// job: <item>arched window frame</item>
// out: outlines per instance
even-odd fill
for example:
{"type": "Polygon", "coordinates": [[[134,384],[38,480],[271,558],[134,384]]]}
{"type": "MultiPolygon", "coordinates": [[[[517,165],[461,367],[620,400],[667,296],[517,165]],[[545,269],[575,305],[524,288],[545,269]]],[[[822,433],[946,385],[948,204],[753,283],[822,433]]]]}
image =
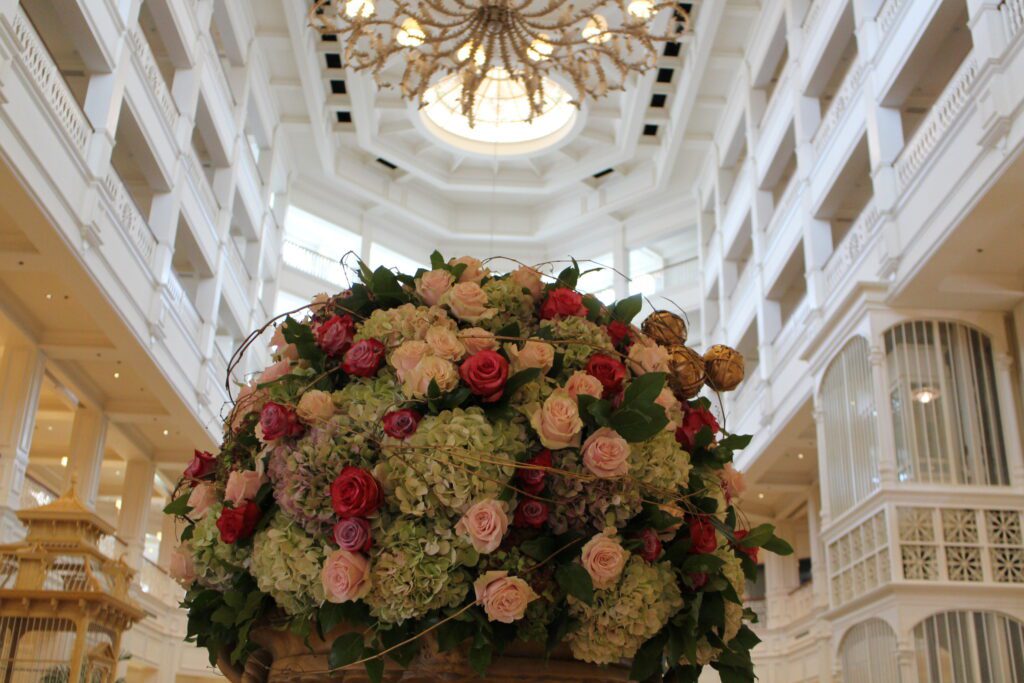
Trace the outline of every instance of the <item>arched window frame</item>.
{"type": "Polygon", "coordinates": [[[915,652],[914,663],[916,674],[914,682],[941,683],[983,683],[989,681],[1013,681],[1024,680],[1024,623],[1012,616],[996,611],[950,610],[933,614],[918,622],[911,631],[915,652]],[[934,647],[944,642],[948,645],[945,649],[934,647]]]}
{"type": "Polygon", "coordinates": [[[839,644],[837,660],[841,663],[842,683],[904,683],[901,678],[899,663],[897,659],[898,643],[896,632],[888,622],[879,618],[871,618],[853,625],[844,634],[839,644]]]}

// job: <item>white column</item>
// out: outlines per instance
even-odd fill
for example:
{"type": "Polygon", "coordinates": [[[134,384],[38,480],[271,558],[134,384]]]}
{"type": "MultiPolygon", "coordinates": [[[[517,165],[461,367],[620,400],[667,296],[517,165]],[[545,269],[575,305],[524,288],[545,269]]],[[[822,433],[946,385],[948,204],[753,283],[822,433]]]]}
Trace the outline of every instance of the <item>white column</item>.
{"type": "Polygon", "coordinates": [[[1002,421],[1002,427],[1008,465],[1010,481],[1015,486],[1024,487],[1024,450],[1022,450],[1020,422],[1018,418],[1020,407],[1018,403],[1020,397],[1014,386],[1012,375],[1012,359],[1009,354],[1001,353],[995,356],[996,385],[1002,421]]]}
{"type": "Polygon", "coordinates": [[[825,441],[824,412],[816,407],[813,413],[816,426],[816,445],[818,456],[820,502],[821,506],[820,517],[822,529],[830,524],[830,495],[828,485],[828,479],[827,445],[825,441]]]}
{"type": "Polygon", "coordinates": [[[813,491],[808,497],[807,505],[808,533],[811,557],[812,577],[812,587],[814,595],[814,604],[816,608],[827,608],[829,603],[829,584],[826,558],[821,537],[820,510],[817,497],[813,491]]]}
{"type": "Polygon", "coordinates": [[[869,361],[871,365],[878,440],[878,461],[880,482],[882,487],[892,487],[898,483],[895,449],[894,427],[890,407],[891,403],[884,370],[885,353],[878,346],[872,346],[869,353],[869,361]]]}
{"type": "Polygon", "coordinates": [[[21,537],[23,530],[14,513],[19,508],[30,451],[44,367],[43,356],[37,348],[11,345],[4,348],[0,354],[0,542],[11,542],[21,537]]]}
{"type": "Polygon", "coordinates": [[[118,519],[118,534],[127,547],[127,562],[136,570],[141,570],[145,539],[152,499],[153,483],[156,467],[152,460],[133,460],[128,462],[125,470],[124,487],[122,494],[122,505],[118,519]]]}
{"type": "Polygon", "coordinates": [[[76,492],[81,501],[90,509],[94,510],[100,481],[101,469],[108,425],[106,416],[97,409],[79,406],[75,413],[72,429],[67,472],[69,480],[72,475],[77,479],[76,492]]]}

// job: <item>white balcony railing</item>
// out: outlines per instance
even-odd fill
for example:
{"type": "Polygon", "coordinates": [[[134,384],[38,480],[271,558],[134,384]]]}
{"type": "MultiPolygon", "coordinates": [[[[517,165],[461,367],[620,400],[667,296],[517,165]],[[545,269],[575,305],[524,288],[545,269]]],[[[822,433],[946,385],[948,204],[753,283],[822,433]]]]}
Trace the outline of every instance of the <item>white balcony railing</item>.
{"type": "Polygon", "coordinates": [[[141,258],[148,268],[152,268],[153,260],[156,251],[157,241],[149,225],[135,203],[117,172],[111,167],[103,182],[103,187],[109,200],[115,224],[121,227],[126,233],[130,241],[138,251],[141,258]]]}
{"type": "Polygon", "coordinates": [[[198,196],[199,202],[216,241],[216,219],[219,208],[219,204],[204,170],[193,148],[188,148],[184,155],[184,162],[189,182],[198,196]]]}
{"type": "Polygon", "coordinates": [[[795,204],[796,199],[798,195],[798,188],[802,183],[795,178],[791,178],[787,186],[779,200],[772,214],[765,232],[767,237],[776,233],[787,219],[795,204]]]}
{"type": "Polygon", "coordinates": [[[769,627],[774,629],[784,627],[798,621],[811,614],[814,609],[814,592],[812,583],[806,583],[788,594],[779,598],[768,599],[768,605],[769,627]]]}
{"type": "Polygon", "coordinates": [[[184,597],[184,589],[160,567],[148,559],[144,559],[138,578],[139,588],[143,593],[152,597],[170,607],[177,607],[184,597]]]}
{"type": "Polygon", "coordinates": [[[824,272],[828,293],[833,292],[859,259],[871,242],[881,221],[882,216],[873,202],[864,208],[849,230],[845,237],[830,257],[824,268],[824,272]]]}
{"type": "Polygon", "coordinates": [[[282,246],[282,256],[285,264],[290,267],[313,277],[338,286],[348,286],[348,275],[339,260],[335,260],[290,240],[285,239],[282,246]]]}
{"type": "Polygon", "coordinates": [[[845,118],[847,113],[856,101],[867,72],[864,62],[858,59],[850,68],[843,81],[836,93],[813,138],[813,146],[816,156],[820,157],[826,147],[831,140],[835,131],[845,118]]]}
{"type": "Polygon", "coordinates": [[[136,27],[126,33],[127,41],[138,61],[141,72],[169,128],[173,132],[178,119],[179,113],[156,61],[148,42],[140,29],[136,27]]]}
{"type": "Polygon", "coordinates": [[[1024,27],[1024,0],[1003,0],[1000,9],[1004,19],[1004,23],[1007,29],[1007,37],[1010,39],[1014,38],[1024,27]]]}
{"type": "Polygon", "coordinates": [[[202,325],[202,319],[176,274],[172,270],[168,277],[167,286],[169,301],[171,309],[179,318],[185,331],[197,338],[202,325]]]}

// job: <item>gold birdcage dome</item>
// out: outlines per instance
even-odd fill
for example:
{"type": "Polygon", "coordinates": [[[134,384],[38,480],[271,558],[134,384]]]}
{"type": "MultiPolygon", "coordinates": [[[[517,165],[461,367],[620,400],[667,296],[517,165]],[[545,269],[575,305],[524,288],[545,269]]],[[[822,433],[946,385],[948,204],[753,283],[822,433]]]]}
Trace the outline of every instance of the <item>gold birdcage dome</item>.
{"type": "Polygon", "coordinates": [[[113,528],[77,498],[74,479],[69,490],[49,505],[18,512],[18,517],[27,528],[25,541],[0,546],[0,675],[5,683],[49,681],[69,681],[77,683],[114,683],[122,633],[144,617],[144,611],[129,598],[129,588],[134,572],[123,560],[112,560],[100,551],[98,545],[100,538],[113,533],[113,528]]]}

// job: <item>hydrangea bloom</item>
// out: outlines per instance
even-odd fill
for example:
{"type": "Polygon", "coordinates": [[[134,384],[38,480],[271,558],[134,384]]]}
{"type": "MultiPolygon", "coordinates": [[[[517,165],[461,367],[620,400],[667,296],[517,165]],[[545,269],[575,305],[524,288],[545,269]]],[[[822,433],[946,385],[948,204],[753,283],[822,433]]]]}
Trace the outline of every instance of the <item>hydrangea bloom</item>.
{"type": "Polygon", "coordinates": [[[256,534],[253,541],[251,571],[260,590],[270,594],[281,608],[291,616],[309,613],[323,602],[324,594],[320,579],[320,572],[325,553],[322,546],[283,514],[278,512],[267,527],[256,534]]]}
{"type": "Polygon", "coordinates": [[[443,521],[437,524],[400,517],[380,532],[372,555],[371,588],[365,600],[370,607],[372,615],[387,622],[398,623],[421,616],[431,610],[458,604],[466,597],[470,584],[467,573],[459,568],[461,556],[472,556],[468,546],[458,539],[449,525],[443,521]]]}
{"type": "Polygon", "coordinates": [[[619,583],[611,589],[595,591],[593,604],[589,606],[569,596],[570,615],[579,622],[579,627],[566,637],[575,658],[598,664],[608,664],[632,657],[641,645],[665,626],[671,616],[684,605],[671,565],[663,562],[650,564],[635,555],[628,562],[619,583]]]}
{"type": "Polygon", "coordinates": [[[385,439],[383,475],[394,494],[389,501],[404,513],[419,516],[444,512],[456,517],[476,500],[498,497],[515,472],[514,460],[527,444],[525,428],[507,420],[488,420],[482,409],[474,407],[466,409],[459,408],[422,419],[415,434],[404,441],[385,439]],[[482,455],[492,462],[480,462],[482,455]],[[497,464],[497,461],[509,461],[509,465],[497,464]]]}
{"type": "Polygon", "coordinates": [[[385,413],[393,409],[404,400],[400,385],[392,370],[382,370],[375,377],[363,378],[352,378],[347,385],[335,394],[335,403],[339,413],[347,416],[363,428],[378,423],[385,413]]]}
{"type": "Polygon", "coordinates": [[[415,306],[411,304],[404,304],[395,308],[375,310],[366,320],[359,324],[354,340],[358,341],[369,338],[379,339],[390,350],[408,339],[423,340],[429,327],[441,325],[457,330],[457,325],[444,308],[436,306],[415,306]]]}
{"type": "Polygon", "coordinates": [[[235,545],[225,543],[220,540],[220,533],[215,524],[224,505],[218,503],[212,506],[206,515],[195,524],[192,537],[190,541],[193,554],[194,566],[198,582],[205,587],[224,591],[231,585],[237,573],[245,568],[247,551],[235,545]]]}
{"type": "Polygon", "coordinates": [[[557,350],[564,354],[560,379],[565,380],[574,372],[585,367],[588,359],[593,353],[614,351],[614,347],[605,329],[581,317],[570,316],[557,320],[545,320],[541,322],[541,330],[555,340],[572,340],[579,343],[556,345],[557,350]]]}
{"type": "Polygon", "coordinates": [[[649,494],[654,495],[663,491],[667,492],[686,487],[692,467],[689,454],[680,447],[672,433],[664,431],[649,440],[631,445],[629,473],[633,478],[650,487],[649,494]]]}
{"type": "MultiPolygon", "coordinates": [[[[622,528],[642,509],[641,489],[634,479],[629,476],[615,479],[601,479],[590,481],[571,476],[551,474],[549,478],[551,495],[559,503],[552,508],[548,523],[555,533],[563,533],[569,529],[582,530],[589,527],[598,530],[611,526],[622,528]]],[[[585,473],[578,454],[572,450],[561,450],[555,456],[556,467],[572,472],[585,473]]]]}
{"type": "Polygon", "coordinates": [[[480,323],[481,327],[496,332],[512,323],[518,323],[521,336],[527,336],[532,332],[534,315],[534,302],[532,297],[529,293],[525,293],[522,286],[517,284],[510,278],[491,280],[483,286],[483,290],[487,296],[489,307],[497,309],[498,313],[494,316],[480,323]]]}

